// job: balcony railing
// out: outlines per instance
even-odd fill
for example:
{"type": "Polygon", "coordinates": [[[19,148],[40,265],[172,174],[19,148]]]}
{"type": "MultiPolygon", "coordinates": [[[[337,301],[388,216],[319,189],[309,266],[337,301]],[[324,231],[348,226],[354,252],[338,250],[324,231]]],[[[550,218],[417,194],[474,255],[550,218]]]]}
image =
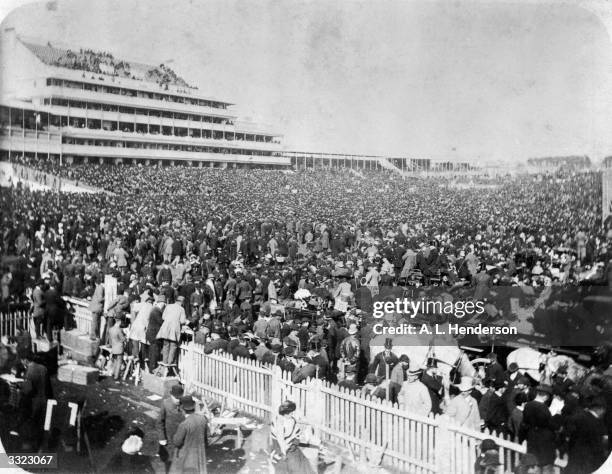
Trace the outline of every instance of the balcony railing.
{"type": "MultiPolygon", "coordinates": [[[[131,114],[119,112],[89,109],[53,105],[46,106],[45,110],[54,115],[67,116],[76,118],[114,122],[120,122],[135,123],[144,126],[148,124],[152,126],[160,126],[197,129],[243,133],[247,132],[238,131],[233,125],[177,119],[162,117],[150,116],[139,114],[131,114]]],[[[248,134],[254,134],[250,130],[248,134]]]]}
{"type": "Polygon", "coordinates": [[[147,160],[145,159],[166,159],[173,160],[218,162],[220,161],[242,163],[263,164],[290,165],[290,159],[286,157],[276,156],[245,155],[225,153],[212,153],[148,149],[115,147],[109,146],[98,146],[76,145],[63,144],[62,149],[64,155],[126,158],[147,160]]]}
{"type": "Polygon", "coordinates": [[[76,99],[98,103],[113,104],[123,106],[129,106],[183,113],[187,113],[208,115],[232,119],[236,118],[236,115],[227,112],[222,109],[188,104],[123,95],[76,89],[66,87],[54,86],[48,86],[45,92],[55,98],[76,99]]]}
{"type": "Polygon", "coordinates": [[[273,142],[260,142],[241,140],[233,140],[191,137],[187,136],[183,137],[159,134],[154,134],[131,132],[111,131],[95,129],[68,127],[63,127],[62,129],[64,136],[71,137],[116,140],[122,140],[143,143],[153,143],[176,144],[199,146],[219,147],[223,147],[235,149],[255,149],[261,151],[281,151],[281,145],[273,142]]]}

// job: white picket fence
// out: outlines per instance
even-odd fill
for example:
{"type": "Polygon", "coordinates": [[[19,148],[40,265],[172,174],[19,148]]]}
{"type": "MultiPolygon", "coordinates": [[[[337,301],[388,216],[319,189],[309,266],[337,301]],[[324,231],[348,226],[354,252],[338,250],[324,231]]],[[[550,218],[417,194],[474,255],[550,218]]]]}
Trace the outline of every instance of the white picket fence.
{"type": "Polygon", "coordinates": [[[92,322],[92,316],[89,310],[89,302],[85,300],[69,297],[63,298],[74,307],[74,317],[76,326],[79,331],[85,334],[89,334],[92,322]]]}
{"type": "MultiPolygon", "coordinates": [[[[32,337],[36,337],[35,336],[33,319],[29,310],[15,310],[17,311],[0,312],[0,335],[15,336],[18,328],[21,327],[29,331],[32,337]]],[[[91,313],[88,309],[88,301],[71,298],[66,298],[67,302],[71,303],[75,310],[74,316],[77,328],[85,334],[88,334],[91,326],[91,313]]]]}
{"type": "MultiPolygon", "coordinates": [[[[260,419],[268,420],[274,416],[281,402],[289,398],[296,403],[298,417],[308,422],[323,440],[353,448],[354,453],[362,453],[384,448],[383,464],[403,472],[468,474],[473,472],[478,447],[483,439],[493,438],[500,447],[500,461],[504,472],[512,472],[518,463],[520,457],[526,450],[526,446],[497,436],[456,426],[445,416],[423,417],[406,412],[386,401],[371,398],[320,380],[312,379],[305,383],[295,384],[290,381],[290,374],[282,372],[278,366],[265,366],[257,362],[240,358],[235,361],[227,354],[204,354],[202,345],[191,343],[182,346],[179,365],[183,382],[188,390],[193,390],[220,401],[224,398],[229,405],[260,419]]],[[[557,470],[564,464],[559,461],[557,470]]]]}
{"type": "Polygon", "coordinates": [[[0,336],[15,336],[20,327],[29,331],[33,322],[30,312],[26,310],[14,310],[16,311],[2,312],[0,314],[0,336]]]}
{"type": "MultiPolygon", "coordinates": [[[[276,415],[278,407],[283,400],[290,399],[297,404],[297,416],[310,424],[322,440],[351,448],[354,453],[372,452],[384,448],[383,464],[401,472],[473,474],[478,447],[483,439],[493,438],[499,447],[499,460],[505,473],[512,473],[527,446],[508,439],[454,425],[446,416],[423,417],[409,413],[386,401],[371,398],[320,380],[312,379],[304,383],[293,384],[289,373],[282,372],[278,366],[267,366],[255,361],[240,358],[236,361],[228,354],[205,354],[201,345],[190,343],[181,346],[179,364],[182,381],[188,391],[194,390],[219,401],[225,400],[232,407],[261,420],[270,420],[276,415]]],[[[32,318],[27,311],[0,313],[0,335],[15,335],[18,327],[30,327],[32,318]]],[[[86,301],[69,299],[75,308],[75,318],[78,329],[85,333],[89,332],[91,317],[86,301]]],[[[566,462],[557,460],[557,472],[566,462]]]]}

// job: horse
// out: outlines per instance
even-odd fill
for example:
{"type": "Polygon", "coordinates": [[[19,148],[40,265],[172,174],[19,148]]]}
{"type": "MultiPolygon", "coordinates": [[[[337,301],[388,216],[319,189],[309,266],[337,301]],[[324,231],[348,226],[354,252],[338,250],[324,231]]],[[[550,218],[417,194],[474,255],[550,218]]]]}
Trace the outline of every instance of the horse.
{"type": "Polygon", "coordinates": [[[535,380],[544,383],[550,383],[554,375],[564,368],[567,372],[567,376],[573,383],[580,383],[588,373],[588,369],[582,365],[576,362],[569,356],[557,354],[553,351],[546,353],[542,353],[534,349],[527,347],[522,347],[511,352],[507,357],[506,364],[516,363],[521,373],[526,373],[535,380]]]}
{"type": "Polygon", "coordinates": [[[448,334],[448,330],[443,325],[439,325],[440,331],[447,334],[431,334],[399,335],[391,336],[380,334],[370,340],[370,353],[372,358],[384,350],[385,339],[391,339],[393,346],[392,350],[398,357],[405,354],[410,358],[410,367],[423,367],[433,360],[437,363],[440,374],[448,381],[457,381],[462,377],[475,378],[476,371],[466,353],[460,349],[456,340],[448,334]]]}

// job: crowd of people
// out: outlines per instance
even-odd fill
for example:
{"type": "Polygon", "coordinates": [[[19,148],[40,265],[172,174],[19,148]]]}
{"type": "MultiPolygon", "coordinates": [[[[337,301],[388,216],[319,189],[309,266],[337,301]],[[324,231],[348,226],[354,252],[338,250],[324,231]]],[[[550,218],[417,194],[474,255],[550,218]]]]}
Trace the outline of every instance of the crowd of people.
{"type": "Polygon", "coordinates": [[[487,186],[453,187],[432,178],[406,178],[389,172],[348,173],[340,170],[285,171],[175,167],[65,165],[31,162],[29,166],[111,191],[105,194],[68,194],[17,187],[0,189],[3,267],[0,284],[3,305],[30,300],[38,334],[53,339],[53,330],[71,323],[61,295],[88,299],[94,322],[90,336],[112,346],[113,377],[118,379],[124,356],[133,358],[139,370],[154,372],[160,362],[165,366],[176,364],[179,343],[186,338],[202,344],[206,353],[219,351],[282,367],[296,383],[315,377],[337,382],[340,386],[397,402],[403,408],[416,414],[446,413],[462,425],[476,429],[484,427],[528,440],[528,451],[542,468],[549,469],[558,448],[569,451],[574,472],[587,472],[607,454],[603,436],[610,432],[611,395],[606,385],[572,386],[560,372],[552,385],[543,385],[495,362],[493,354],[485,378],[445,384],[434,364],[425,366],[393,353],[393,340],[388,340],[382,353],[370,358],[367,327],[372,290],[415,282],[471,289],[473,298],[485,300],[493,286],[564,286],[582,281],[610,284],[612,225],[601,221],[601,178],[597,171],[488,179],[487,186]],[[104,294],[104,275],[112,275],[118,282],[116,298],[104,294]]]}
{"type": "Polygon", "coordinates": [[[196,89],[191,86],[171,68],[163,64],[147,69],[142,77],[136,74],[142,74],[142,71],[135,71],[130,63],[116,58],[110,53],[88,49],[70,50],[63,50],[53,47],[50,43],[46,44],[55,54],[44,55],[43,59],[53,66],[98,74],[109,75],[157,83],[162,87],[172,85],[188,89],[196,89]]]}

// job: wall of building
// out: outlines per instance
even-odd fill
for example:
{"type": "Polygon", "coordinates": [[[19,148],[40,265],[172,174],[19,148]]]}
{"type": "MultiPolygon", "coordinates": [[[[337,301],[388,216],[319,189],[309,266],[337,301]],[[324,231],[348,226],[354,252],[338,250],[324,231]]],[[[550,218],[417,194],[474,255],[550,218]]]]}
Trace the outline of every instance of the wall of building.
{"type": "Polygon", "coordinates": [[[0,33],[0,98],[25,98],[36,96],[41,87],[43,86],[45,79],[46,66],[33,55],[17,38],[16,31],[12,29],[3,29],[0,33]]]}

